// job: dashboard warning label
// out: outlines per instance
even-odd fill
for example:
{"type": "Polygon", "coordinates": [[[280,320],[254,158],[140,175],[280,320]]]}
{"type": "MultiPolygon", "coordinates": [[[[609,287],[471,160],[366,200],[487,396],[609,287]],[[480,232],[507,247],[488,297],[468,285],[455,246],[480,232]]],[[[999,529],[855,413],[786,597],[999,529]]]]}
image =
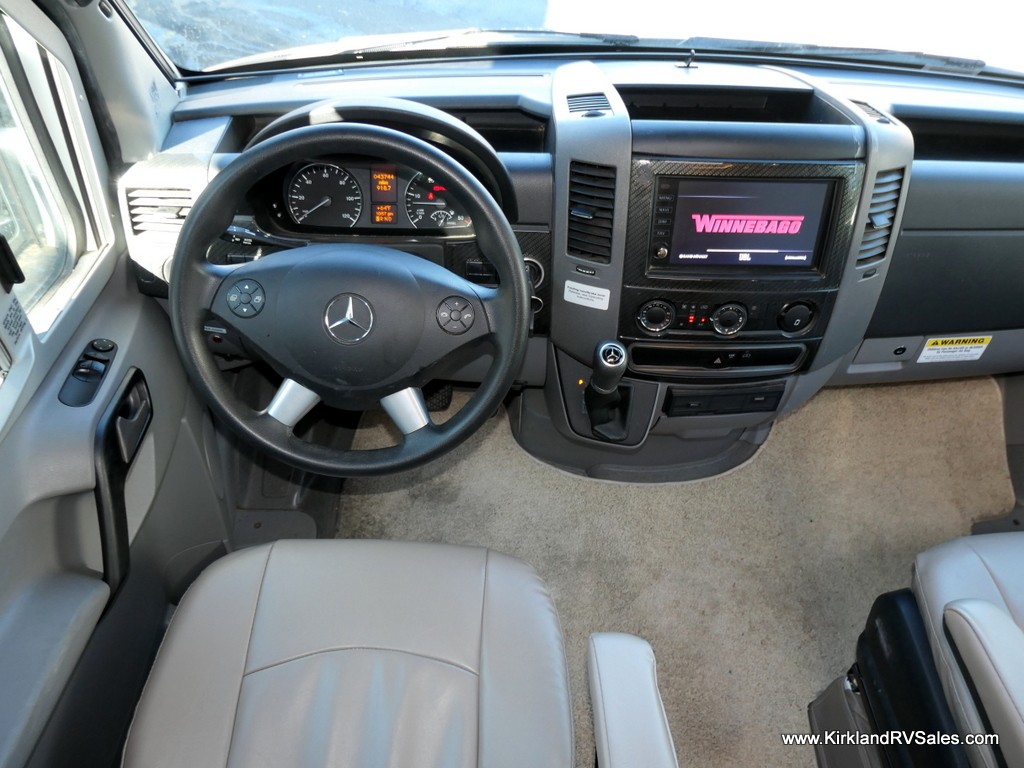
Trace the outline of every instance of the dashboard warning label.
{"type": "Polygon", "coordinates": [[[936,338],[928,339],[918,358],[917,363],[953,362],[974,361],[980,358],[991,341],[992,336],[974,336],[970,337],[936,338]]]}
{"type": "Polygon", "coordinates": [[[572,281],[566,281],[564,288],[564,301],[601,310],[608,310],[611,292],[607,289],[600,288],[572,281]]]}

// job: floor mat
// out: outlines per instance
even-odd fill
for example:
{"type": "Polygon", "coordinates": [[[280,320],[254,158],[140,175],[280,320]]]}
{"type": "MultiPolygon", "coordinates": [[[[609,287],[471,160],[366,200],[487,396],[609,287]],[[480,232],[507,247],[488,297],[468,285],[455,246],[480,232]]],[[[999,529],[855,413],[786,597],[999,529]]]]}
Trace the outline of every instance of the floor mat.
{"type": "MultiPolygon", "coordinates": [[[[624,485],[573,477],[533,460],[514,443],[503,413],[449,456],[421,469],[395,476],[348,481],[342,501],[339,535],[486,545],[530,561],[552,589],[566,638],[574,700],[578,766],[593,766],[594,747],[585,674],[585,642],[591,631],[614,630],[635,633],[651,642],[658,660],[659,680],[682,766],[813,766],[812,748],[782,746],[780,733],[807,731],[806,707],[821,689],[847,669],[870,605],[877,594],[909,585],[913,554],[946,539],[967,534],[972,521],[1005,513],[1014,501],[1005,459],[1000,392],[991,378],[947,382],[825,390],[778,424],[753,460],[725,476],[690,483],[650,486],[624,485]]],[[[361,439],[373,443],[380,438],[380,426],[364,432],[361,439]]]]}

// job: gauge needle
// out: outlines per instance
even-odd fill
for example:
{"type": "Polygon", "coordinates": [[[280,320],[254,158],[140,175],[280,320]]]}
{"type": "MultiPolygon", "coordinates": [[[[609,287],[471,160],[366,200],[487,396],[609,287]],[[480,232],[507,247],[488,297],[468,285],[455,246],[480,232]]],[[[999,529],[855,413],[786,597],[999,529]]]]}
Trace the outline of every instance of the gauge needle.
{"type": "Polygon", "coordinates": [[[300,223],[311,214],[322,207],[330,205],[333,200],[328,196],[324,196],[318,204],[305,211],[302,216],[297,219],[297,223],[300,223]]]}

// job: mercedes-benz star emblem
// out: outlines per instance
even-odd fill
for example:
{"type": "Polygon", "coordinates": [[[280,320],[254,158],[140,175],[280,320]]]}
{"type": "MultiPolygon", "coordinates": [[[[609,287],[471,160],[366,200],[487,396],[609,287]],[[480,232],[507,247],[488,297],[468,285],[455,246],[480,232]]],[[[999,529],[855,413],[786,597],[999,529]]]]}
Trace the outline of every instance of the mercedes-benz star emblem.
{"type": "Polygon", "coordinates": [[[344,293],[337,296],[328,304],[324,318],[324,322],[327,333],[336,341],[345,345],[352,345],[360,343],[369,335],[373,327],[374,317],[370,304],[363,298],[355,294],[344,293]]]}

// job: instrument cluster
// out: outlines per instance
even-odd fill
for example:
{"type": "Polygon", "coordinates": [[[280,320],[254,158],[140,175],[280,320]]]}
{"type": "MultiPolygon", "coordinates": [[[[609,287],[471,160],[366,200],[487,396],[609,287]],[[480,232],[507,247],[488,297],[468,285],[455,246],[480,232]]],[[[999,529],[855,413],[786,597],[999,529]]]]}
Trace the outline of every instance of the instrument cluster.
{"type": "Polygon", "coordinates": [[[361,160],[317,159],[295,165],[285,173],[280,194],[271,205],[271,216],[279,227],[290,230],[320,232],[355,230],[374,232],[389,230],[425,230],[455,234],[472,234],[472,220],[462,205],[449,191],[445,181],[399,165],[361,160]]]}

